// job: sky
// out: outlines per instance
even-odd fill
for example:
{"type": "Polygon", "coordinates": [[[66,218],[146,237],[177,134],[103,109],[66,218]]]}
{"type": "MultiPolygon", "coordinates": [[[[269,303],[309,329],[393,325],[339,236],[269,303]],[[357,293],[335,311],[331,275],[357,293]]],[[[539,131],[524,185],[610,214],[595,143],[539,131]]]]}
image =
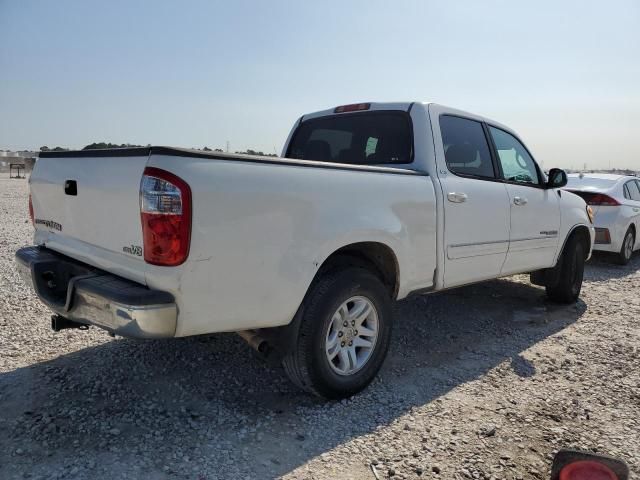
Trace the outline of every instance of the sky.
{"type": "Polygon", "coordinates": [[[269,1],[0,0],[0,149],[38,149],[41,145],[77,148],[96,141],[203,148],[253,149],[279,154],[291,126],[301,114],[349,103],[372,101],[432,101],[487,116],[516,130],[544,168],[640,168],[640,2],[636,0],[582,1],[475,1],[377,0],[269,1]]]}

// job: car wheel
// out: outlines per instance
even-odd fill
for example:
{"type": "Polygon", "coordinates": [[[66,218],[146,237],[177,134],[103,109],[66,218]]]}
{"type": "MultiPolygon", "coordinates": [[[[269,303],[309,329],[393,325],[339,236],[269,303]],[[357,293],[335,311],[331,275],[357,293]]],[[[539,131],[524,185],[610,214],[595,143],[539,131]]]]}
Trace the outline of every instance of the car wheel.
{"type": "Polygon", "coordinates": [[[626,233],[617,259],[619,264],[624,265],[628,264],[631,259],[633,253],[633,249],[635,242],[635,237],[634,233],[630,227],[626,233]]]}
{"type": "Polygon", "coordinates": [[[283,360],[284,369],[293,382],[305,390],[321,397],[335,399],[348,397],[362,390],[375,378],[386,356],[390,340],[392,317],[391,301],[388,290],[377,276],[362,268],[349,268],[323,275],[311,288],[298,314],[301,315],[298,334],[283,360]]]}
{"type": "Polygon", "coordinates": [[[552,300],[561,303],[573,303],[577,301],[580,293],[583,280],[585,259],[585,248],[578,235],[573,235],[567,243],[560,259],[560,269],[557,281],[554,285],[547,285],[546,290],[547,296],[552,300]]]}

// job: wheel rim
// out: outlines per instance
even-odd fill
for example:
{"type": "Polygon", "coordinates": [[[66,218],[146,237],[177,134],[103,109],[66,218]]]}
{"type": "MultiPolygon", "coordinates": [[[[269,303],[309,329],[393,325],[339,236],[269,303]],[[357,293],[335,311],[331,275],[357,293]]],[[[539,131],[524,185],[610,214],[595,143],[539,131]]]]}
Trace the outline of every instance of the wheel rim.
{"type": "Polygon", "coordinates": [[[375,347],[379,330],[378,313],[372,301],[362,296],[354,296],[343,302],[333,315],[326,334],[325,349],[326,357],[332,370],[339,375],[351,375],[363,368],[370,359],[375,347]]]}
{"type": "Polygon", "coordinates": [[[632,255],[633,249],[633,235],[629,233],[625,239],[624,251],[625,253],[625,258],[629,259],[632,255]]]}

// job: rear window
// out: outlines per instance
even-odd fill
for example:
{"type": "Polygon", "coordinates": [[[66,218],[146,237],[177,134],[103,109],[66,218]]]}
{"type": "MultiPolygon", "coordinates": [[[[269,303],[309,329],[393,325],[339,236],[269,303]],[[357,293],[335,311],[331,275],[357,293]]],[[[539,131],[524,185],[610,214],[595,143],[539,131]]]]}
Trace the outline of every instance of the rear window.
{"type": "Polygon", "coordinates": [[[568,178],[567,189],[569,188],[592,189],[596,191],[599,190],[606,190],[614,186],[618,179],[610,179],[594,177],[590,177],[586,175],[581,176],[577,175],[569,175],[568,178]]]}
{"type": "Polygon", "coordinates": [[[412,134],[410,120],[405,112],[380,111],[376,112],[354,113],[323,117],[302,122],[295,132],[287,152],[287,158],[354,164],[397,164],[410,163],[412,159],[412,134]]]}

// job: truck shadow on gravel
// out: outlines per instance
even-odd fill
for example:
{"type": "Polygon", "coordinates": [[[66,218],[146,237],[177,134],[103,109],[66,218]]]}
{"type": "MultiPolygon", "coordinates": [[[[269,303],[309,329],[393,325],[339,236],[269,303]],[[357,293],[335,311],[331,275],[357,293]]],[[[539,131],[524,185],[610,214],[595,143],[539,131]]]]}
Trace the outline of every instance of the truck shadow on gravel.
{"type": "MultiPolygon", "coordinates": [[[[389,357],[377,381],[358,396],[345,402],[325,402],[300,392],[288,382],[281,367],[266,365],[237,336],[230,334],[166,341],[139,341],[119,339],[0,375],[0,408],[4,433],[0,437],[0,477],[59,474],[63,478],[92,478],[114,474],[148,478],[235,478],[243,475],[253,478],[270,478],[282,475],[355,437],[368,434],[408,413],[412,407],[430,403],[459,385],[477,379],[503,362],[516,374],[525,377],[536,375],[535,367],[520,355],[524,350],[575,322],[588,308],[582,301],[568,307],[547,303],[542,289],[511,279],[490,282],[428,296],[411,298],[397,304],[395,329],[389,357]]],[[[83,335],[79,331],[59,335],[83,335]]]]}

